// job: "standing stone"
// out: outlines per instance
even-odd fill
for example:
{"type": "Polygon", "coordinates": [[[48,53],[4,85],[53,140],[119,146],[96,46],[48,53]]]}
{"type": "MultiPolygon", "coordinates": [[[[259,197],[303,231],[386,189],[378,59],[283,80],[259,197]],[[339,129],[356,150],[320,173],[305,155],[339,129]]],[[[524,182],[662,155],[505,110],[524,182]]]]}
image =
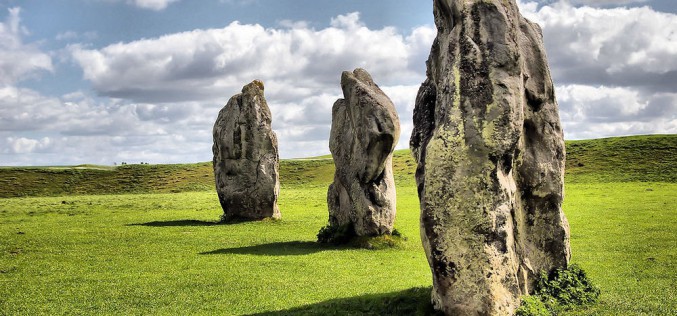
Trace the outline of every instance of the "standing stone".
{"type": "Polygon", "coordinates": [[[330,148],[336,168],[334,179],[328,190],[329,224],[335,227],[352,224],[357,236],[372,236],[392,233],[396,210],[396,196],[394,179],[392,169],[392,153],[398,141],[400,132],[399,120],[393,103],[374,82],[368,72],[359,68],[352,72],[342,72],[341,82],[344,98],[336,101],[332,111],[332,125],[330,139],[330,148]]]}
{"type": "Polygon", "coordinates": [[[449,315],[511,315],[518,306],[520,296],[532,292],[538,273],[567,266],[570,258],[568,223],[562,211],[565,150],[557,105],[539,27],[521,16],[514,0],[434,0],[434,13],[438,34],[433,44],[427,66],[427,78],[419,90],[414,111],[414,129],[410,143],[417,165],[416,177],[421,209],[421,236],[433,277],[432,300],[435,308],[449,315]]]}
{"type": "Polygon", "coordinates": [[[279,189],[279,162],[277,138],[271,127],[271,114],[264,96],[264,87],[261,81],[256,80],[243,87],[242,93],[232,97],[219,113],[213,129],[213,163],[217,193],[224,212],[223,220],[251,220],[281,217],[277,204],[279,189]]]}

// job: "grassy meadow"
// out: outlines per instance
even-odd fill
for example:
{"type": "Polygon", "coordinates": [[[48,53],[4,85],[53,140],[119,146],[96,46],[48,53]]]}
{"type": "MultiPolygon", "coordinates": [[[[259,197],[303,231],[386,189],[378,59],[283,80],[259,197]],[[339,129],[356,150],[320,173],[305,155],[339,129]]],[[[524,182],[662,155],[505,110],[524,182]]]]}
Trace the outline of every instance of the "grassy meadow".
{"type": "MultiPolygon", "coordinates": [[[[407,151],[397,151],[394,161],[398,191],[398,212],[395,226],[407,239],[399,249],[372,250],[325,246],[315,243],[316,233],[327,221],[326,188],[332,178],[333,166],[330,158],[285,160],[281,164],[282,189],[279,203],[283,220],[227,224],[215,224],[222,212],[212,186],[210,163],[186,165],[130,165],[107,169],[95,166],[36,168],[0,168],[0,256],[0,315],[126,314],[317,315],[400,315],[425,314],[432,279],[420,242],[418,224],[419,209],[413,178],[414,164],[407,151]]],[[[571,312],[567,315],[677,315],[677,135],[667,135],[568,142],[567,181],[564,209],[571,226],[572,262],[579,264],[602,290],[599,304],[571,312]]]]}

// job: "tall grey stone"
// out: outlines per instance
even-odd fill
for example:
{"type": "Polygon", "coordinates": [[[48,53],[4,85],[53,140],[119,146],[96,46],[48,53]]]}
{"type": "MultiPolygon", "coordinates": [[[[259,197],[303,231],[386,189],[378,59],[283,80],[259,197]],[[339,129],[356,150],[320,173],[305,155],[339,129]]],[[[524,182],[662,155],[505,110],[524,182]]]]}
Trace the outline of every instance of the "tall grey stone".
{"type": "Polygon", "coordinates": [[[279,189],[279,162],[277,138],[271,127],[271,114],[264,96],[264,87],[261,81],[256,80],[243,87],[242,93],[233,96],[219,113],[213,129],[213,163],[217,195],[224,212],[223,220],[251,220],[281,217],[277,204],[279,189]]]}
{"type": "Polygon", "coordinates": [[[399,139],[400,131],[399,119],[392,102],[375,83],[368,72],[359,68],[351,72],[342,72],[341,82],[344,98],[337,100],[333,106],[330,140],[330,148],[336,168],[334,179],[328,190],[329,224],[333,226],[352,224],[358,236],[372,236],[392,233],[396,210],[396,199],[395,186],[392,168],[392,154],[399,139]]]}
{"type": "Polygon", "coordinates": [[[520,16],[515,0],[434,0],[434,13],[438,34],[433,44],[427,66],[427,78],[420,88],[414,112],[414,130],[409,143],[417,164],[416,177],[421,210],[421,237],[433,276],[432,300],[435,308],[449,315],[511,315],[518,306],[520,295],[531,293],[538,273],[567,266],[570,258],[569,227],[562,210],[565,151],[557,104],[539,26],[520,16]]]}

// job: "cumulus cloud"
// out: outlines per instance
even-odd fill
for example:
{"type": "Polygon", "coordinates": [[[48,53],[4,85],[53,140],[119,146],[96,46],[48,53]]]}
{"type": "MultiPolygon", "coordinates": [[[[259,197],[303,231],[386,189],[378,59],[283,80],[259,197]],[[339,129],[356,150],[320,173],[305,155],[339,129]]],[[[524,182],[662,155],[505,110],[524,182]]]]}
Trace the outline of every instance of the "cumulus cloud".
{"type": "Polygon", "coordinates": [[[141,8],[159,11],[164,9],[171,3],[179,1],[180,0],[127,0],[127,3],[130,3],[137,6],[141,8]]]}
{"type": "Polygon", "coordinates": [[[4,148],[4,153],[22,154],[35,153],[33,152],[44,150],[50,147],[51,141],[49,137],[45,137],[39,140],[26,138],[22,137],[14,138],[16,137],[8,137],[6,140],[7,144],[4,148]]]}
{"type": "MultiPolygon", "coordinates": [[[[0,165],[45,165],[91,163],[107,164],[124,161],[135,162],[145,161],[162,162],[203,161],[207,159],[211,144],[210,121],[203,118],[210,117],[199,102],[176,102],[171,105],[134,102],[122,99],[100,98],[78,91],[60,96],[47,96],[38,91],[21,86],[21,81],[27,78],[38,77],[42,72],[54,70],[48,53],[42,52],[36,44],[24,43],[23,38],[28,32],[20,23],[20,8],[10,9],[8,20],[0,24],[0,93],[0,165]]],[[[63,32],[60,39],[67,40],[78,38],[80,34],[63,32]]]]}
{"type": "Polygon", "coordinates": [[[602,5],[626,5],[636,3],[645,3],[649,1],[647,0],[572,0],[571,3],[576,4],[589,5],[593,6],[602,5]]]}
{"type": "Polygon", "coordinates": [[[116,2],[125,2],[126,4],[134,6],[139,8],[144,9],[155,11],[161,11],[167,8],[171,4],[181,0],[98,0],[100,1],[111,2],[115,3],[116,2]]]}
{"type": "MultiPolygon", "coordinates": [[[[603,9],[589,6],[573,6],[572,2],[560,1],[550,5],[540,6],[533,2],[520,2],[520,9],[526,17],[539,23],[543,29],[544,39],[554,80],[566,137],[572,139],[651,133],[675,133],[677,124],[677,64],[677,15],[655,11],[648,7],[603,9]]],[[[619,4],[619,1],[588,1],[574,2],[588,5],[619,4]]]]}
{"type": "Polygon", "coordinates": [[[220,107],[245,84],[254,79],[265,81],[265,92],[273,117],[273,127],[280,141],[280,153],[283,158],[327,154],[332,104],[342,95],[339,83],[341,71],[364,67],[391,97],[398,108],[403,126],[400,148],[406,148],[411,127],[411,112],[417,89],[425,74],[425,62],[436,31],[432,26],[420,26],[403,35],[394,28],[370,29],[361,21],[358,12],[334,17],[327,28],[316,30],[303,23],[286,21],[277,28],[265,28],[259,25],[248,25],[235,22],[221,29],[196,30],[93,49],[82,45],[71,45],[69,50],[75,63],[82,68],[84,78],[90,82],[98,95],[137,103],[137,113],[140,119],[153,119],[157,121],[160,117],[191,116],[195,127],[201,124],[210,128],[220,107]],[[189,102],[199,104],[189,112],[176,109],[176,104],[185,104],[189,102]]]}
{"type": "Polygon", "coordinates": [[[50,56],[40,50],[36,44],[29,44],[23,43],[22,36],[28,32],[20,23],[20,8],[10,8],[8,17],[5,22],[0,23],[0,85],[5,85],[14,84],[19,81],[46,71],[50,72],[54,70],[50,56]]]}
{"type": "Polygon", "coordinates": [[[134,162],[147,161],[157,162],[208,161],[211,142],[211,123],[207,121],[196,122],[196,118],[203,118],[208,116],[205,110],[195,103],[177,103],[172,106],[125,102],[120,100],[98,99],[81,92],[72,93],[58,97],[48,97],[30,89],[20,88],[2,88],[0,92],[0,149],[0,165],[41,164],[65,164],[96,163],[107,164],[124,161],[134,162]]]}
{"type": "MultiPolygon", "coordinates": [[[[197,30],[127,43],[121,43],[98,49],[75,46],[70,47],[71,55],[99,95],[123,99],[142,104],[153,104],[154,111],[169,111],[173,103],[191,101],[201,103],[204,117],[195,119],[195,124],[211,124],[210,111],[215,111],[245,83],[257,77],[266,82],[266,93],[273,115],[273,127],[279,133],[282,157],[291,157],[326,153],[332,103],[341,95],[338,83],[340,71],[361,67],[367,68],[395,103],[401,118],[402,132],[399,148],[405,148],[412,127],[411,116],[415,94],[424,75],[424,66],[435,31],[431,26],[419,27],[404,35],[393,28],[369,29],[361,22],[357,13],[336,16],[327,28],[316,30],[303,23],[285,21],[277,28],[265,28],[259,25],[245,25],[235,22],[222,29],[197,30]]],[[[675,53],[675,16],[643,8],[604,9],[574,6],[564,1],[545,6],[532,2],[524,2],[519,4],[525,14],[542,25],[560,101],[563,122],[569,138],[608,136],[636,132],[670,132],[675,124],[673,77],[677,68],[675,53]]],[[[143,117],[157,117],[160,112],[152,112],[143,117]]]]}
{"type": "Polygon", "coordinates": [[[97,33],[92,31],[88,32],[80,33],[72,31],[65,31],[57,34],[55,38],[58,41],[67,41],[84,40],[89,41],[97,38],[98,34],[97,33]]]}
{"type": "MultiPolygon", "coordinates": [[[[612,124],[632,126],[633,124],[649,126],[656,124],[655,128],[662,128],[673,125],[673,129],[667,129],[662,132],[677,133],[674,127],[677,122],[677,93],[663,93],[647,96],[635,90],[621,87],[596,87],[581,85],[566,85],[558,87],[558,96],[562,119],[566,126],[578,123],[607,125],[612,124]]],[[[573,129],[569,131],[579,138],[581,132],[590,134],[596,130],[589,128],[583,130],[573,129]]]]}
{"type": "Polygon", "coordinates": [[[656,92],[668,92],[674,89],[673,81],[677,83],[677,15],[673,14],[657,12],[648,7],[603,9],[588,7],[575,7],[565,2],[559,2],[551,6],[545,6],[536,11],[534,6],[523,6],[529,17],[541,25],[555,81],[561,84],[592,84],[610,86],[633,86],[656,92]]]}
{"type": "Polygon", "coordinates": [[[299,100],[316,94],[319,88],[323,93],[330,86],[335,89],[341,71],[361,67],[368,69],[373,75],[382,77],[385,84],[421,82],[425,58],[434,34],[429,26],[414,30],[406,39],[393,28],[372,30],[361,24],[357,12],[332,19],[330,27],[320,30],[315,30],[302,25],[278,29],[267,29],[259,25],[245,25],[235,22],[222,29],[197,30],[127,43],[114,44],[100,49],[89,49],[78,45],[69,47],[73,58],[83,70],[84,78],[90,81],[99,95],[145,102],[171,102],[183,100],[207,100],[238,91],[243,84],[257,78],[265,81],[269,97],[299,100]]]}
{"type": "MultiPolygon", "coordinates": [[[[402,127],[402,136],[397,148],[406,148],[411,129],[415,95],[425,75],[425,62],[437,30],[432,26],[423,26],[404,32],[390,27],[370,29],[353,13],[335,17],[327,28],[317,29],[299,21],[282,21],[275,29],[235,22],[220,29],[201,29],[101,47],[73,44],[66,49],[71,61],[82,70],[83,77],[92,87],[93,93],[79,91],[59,96],[47,96],[19,85],[21,80],[54,70],[50,57],[35,44],[25,44],[21,38],[26,31],[20,24],[19,9],[11,9],[9,17],[0,27],[0,117],[0,165],[135,162],[143,161],[157,163],[207,161],[211,159],[211,129],[219,109],[248,82],[257,78],[265,81],[265,92],[273,117],[273,127],[278,135],[281,157],[288,158],[327,154],[332,104],[341,96],[340,72],[360,67],[367,69],[397,107],[402,127]]],[[[676,15],[653,11],[648,7],[605,9],[573,5],[564,1],[548,4],[524,1],[519,3],[522,12],[542,26],[566,135],[570,139],[649,133],[677,133],[677,80],[676,15]]],[[[87,40],[84,34],[63,32],[59,41],[87,40]]],[[[603,5],[601,1],[587,1],[588,5],[603,5]]]]}
{"type": "Polygon", "coordinates": [[[400,121],[401,133],[400,140],[397,146],[397,149],[402,149],[409,148],[409,138],[413,128],[413,113],[415,102],[414,103],[420,84],[415,84],[413,85],[402,85],[381,87],[382,89],[393,102],[396,108],[400,121]]]}

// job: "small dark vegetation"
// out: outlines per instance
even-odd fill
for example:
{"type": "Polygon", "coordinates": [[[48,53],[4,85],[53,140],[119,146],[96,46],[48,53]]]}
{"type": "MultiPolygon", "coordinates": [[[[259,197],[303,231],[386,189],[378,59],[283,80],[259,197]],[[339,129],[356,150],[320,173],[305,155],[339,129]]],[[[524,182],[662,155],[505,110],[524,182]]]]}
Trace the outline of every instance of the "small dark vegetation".
{"type": "Polygon", "coordinates": [[[337,226],[335,225],[328,225],[321,228],[317,234],[318,242],[321,243],[333,244],[335,245],[346,244],[352,239],[356,236],[353,225],[351,224],[337,226]]]}
{"type": "Polygon", "coordinates": [[[577,265],[573,264],[567,268],[554,270],[550,274],[542,273],[537,283],[534,295],[523,298],[522,303],[516,313],[519,316],[557,315],[562,312],[578,307],[591,305],[597,302],[600,294],[600,290],[591,281],[587,276],[584,270],[577,265]]]}
{"type": "Polygon", "coordinates": [[[230,215],[224,213],[220,216],[218,221],[215,223],[220,224],[235,224],[249,222],[259,222],[274,223],[282,221],[280,220],[282,219],[270,218],[259,218],[261,219],[243,217],[230,215]]]}
{"type": "Polygon", "coordinates": [[[353,225],[350,223],[348,224],[338,226],[334,225],[328,225],[321,228],[317,235],[318,241],[320,243],[335,245],[346,245],[351,247],[377,250],[378,249],[397,248],[401,246],[406,239],[396,228],[391,234],[387,234],[375,236],[357,236],[354,229],[353,225]]]}

